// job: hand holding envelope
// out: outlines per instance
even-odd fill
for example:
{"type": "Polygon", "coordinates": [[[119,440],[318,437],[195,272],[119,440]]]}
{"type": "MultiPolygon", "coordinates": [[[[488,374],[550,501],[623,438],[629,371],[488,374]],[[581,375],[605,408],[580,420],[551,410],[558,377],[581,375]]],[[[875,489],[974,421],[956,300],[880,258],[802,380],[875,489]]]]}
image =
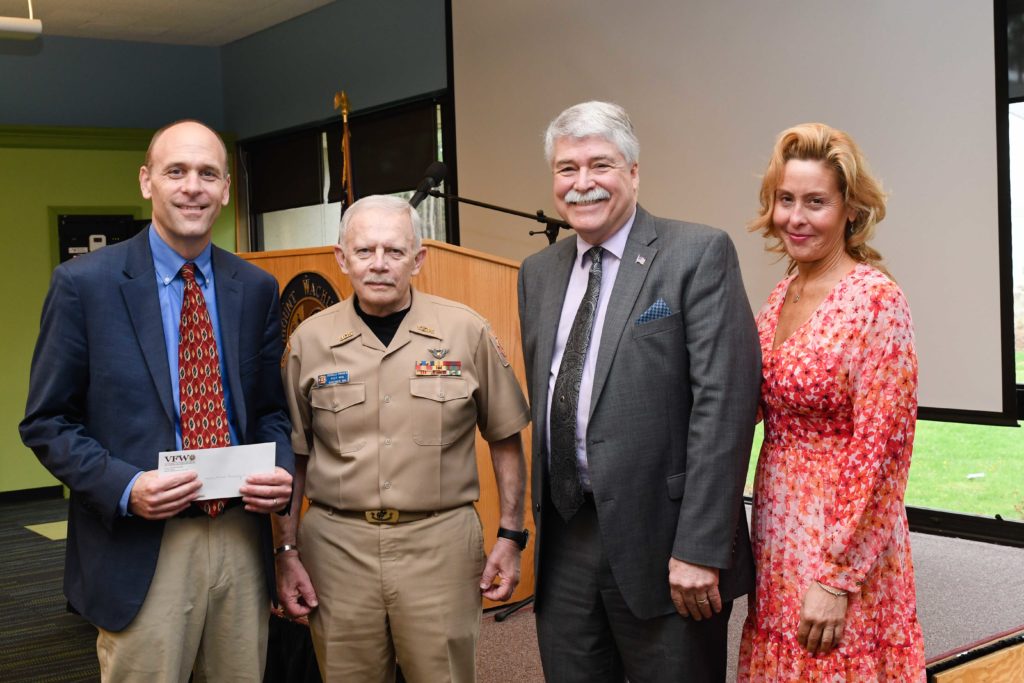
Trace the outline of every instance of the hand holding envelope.
{"type": "Polygon", "coordinates": [[[149,470],[141,473],[132,486],[128,503],[128,511],[132,515],[151,520],[167,519],[180,513],[191,504],[202,485],[194,471],[188,471],[165,475],[157,470],[149,470]]]}
{"type": "Polygon", "coordinates": [[[218,448],[160,452],[158,469],[163,474],[170,474],[188,471],[195,471],[203,485],[196,500],[241,497],[240,489],[245,483],[246,477],[251,474],[273,472],[275,467],[275,443],[261,443],[218,448]]]}

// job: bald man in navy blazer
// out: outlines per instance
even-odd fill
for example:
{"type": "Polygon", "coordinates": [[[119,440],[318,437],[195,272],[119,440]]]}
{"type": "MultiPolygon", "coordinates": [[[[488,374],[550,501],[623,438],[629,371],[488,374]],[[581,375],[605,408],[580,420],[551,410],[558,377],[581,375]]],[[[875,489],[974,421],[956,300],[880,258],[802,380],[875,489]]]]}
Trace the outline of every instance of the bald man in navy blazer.
{"type": "Polygon", "coordinates": [[[64,590],[71,607],[99,628],[97,651],[104,681],[185,681],[194,668],[198,680],[261,680],[266,653],[268,609],[273,584],[269,514],[289,505],[294,462],[280,376],[282,348],[277,283],[270,275],[210,243],[213,222],[229,198],[226,147],[214,131],[194,120],[167,125],[155,134],[139,175],[143,197],[153,200],[152,225],[134,238],[62,264],[55,270],[44,306],[32,368],[26,415],[20,426],[23,441],[70,491],[64,590]],[[251,476],[222,514],[212,517],[193,504],[201,484],[194,472],[162,476],[157,470],[159,452],[182,448],[177,378],[177,339],[184,284],[181,267],[191,262],[213,323],[232,444],[274,443],[277,464],[273,472],[251,476]]]}
{"type": "Polygon", "coordinates": [[[538,637],[545,675],[548,681],[720,681],[725,679],[727,626],[732,600],[752,589],[754,573],[742,496],[751,445],[760,378],[760,356],[755,327],[730,238],[718,229],[654,217],[637,204],[639,145],[625,110],[607,102],[587,102],[567,109],[548,126],[546,152],[553,171],[555,204],[577,234],[525,259],[519,275],[519,309],[533,419],[533,504],[538,532],[536,602],[538,637]],[[578,377],[578,399],[561,377],[568,369],[564,357],[584,357],[578,377]],[[594,311],[589,335],[575,336],[577,314],[589,305],[594,311]]]}

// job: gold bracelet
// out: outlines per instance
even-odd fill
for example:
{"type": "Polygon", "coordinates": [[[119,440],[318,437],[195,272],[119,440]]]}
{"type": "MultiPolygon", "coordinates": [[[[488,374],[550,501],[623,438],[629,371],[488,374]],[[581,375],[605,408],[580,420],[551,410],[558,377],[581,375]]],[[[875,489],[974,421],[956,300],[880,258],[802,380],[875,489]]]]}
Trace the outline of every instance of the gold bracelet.
{"type": "Polygon", "coordinates": [[[273,550],[273,555],[276,556],[282,553],[292,550],[298,550],[298,546],[293,544],[283,544],[273,550]]]}
{"type": "Polygon", "coordinates": [[[833,596],[839,598],[848,596],[848,592],[843,590],[837,589],[826,585],[819,581],[815,581],[818,586],[823,590],[833,596]]]}

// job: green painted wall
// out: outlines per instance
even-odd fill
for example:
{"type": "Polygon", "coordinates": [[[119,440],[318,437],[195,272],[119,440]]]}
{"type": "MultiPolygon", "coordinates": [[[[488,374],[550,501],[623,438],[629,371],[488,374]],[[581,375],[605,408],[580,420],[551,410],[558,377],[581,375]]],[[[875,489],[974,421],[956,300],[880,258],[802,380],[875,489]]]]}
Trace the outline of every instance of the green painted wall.
{"type": "MultiPolygon", "coordinates": [[[[57,255],[56,215],[60,213],[103,213],[115,210],[148,219],[151,209],[139,192],[138,175],[149,131],[127,131],[122,135],[109,131],[76,131],[72,139],[59,130],[32,129],[0,131],[0,288],[5,298],[0,304],[0,329],[3,335],[0,357],[0,376],[5,384],[0,396],[0,492],[56,485],[56,480],[39,464],[32,452],[22,445],[16,428],[24,413],[31,358],[38,331],[39,317],[57,255]],[[39,131],[52,132],[64,141],[39,140],[39,131]]],[[[223,211],[214,229],[214,240],[220,247],[235,250],[235,209],[233,200],[223,211]]]]}

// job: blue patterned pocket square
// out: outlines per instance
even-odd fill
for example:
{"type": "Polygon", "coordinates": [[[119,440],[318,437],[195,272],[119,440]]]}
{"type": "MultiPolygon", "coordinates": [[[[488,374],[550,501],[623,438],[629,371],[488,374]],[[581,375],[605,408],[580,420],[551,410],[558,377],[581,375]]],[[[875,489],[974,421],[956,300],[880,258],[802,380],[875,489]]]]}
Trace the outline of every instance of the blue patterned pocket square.
{"type": "Polygon", "coordinates": [[[642,325],[667,316],[671,315],[672,311],[667,304],[662,298],[658,298],[636,321],[636,325],[642,325]]]}

